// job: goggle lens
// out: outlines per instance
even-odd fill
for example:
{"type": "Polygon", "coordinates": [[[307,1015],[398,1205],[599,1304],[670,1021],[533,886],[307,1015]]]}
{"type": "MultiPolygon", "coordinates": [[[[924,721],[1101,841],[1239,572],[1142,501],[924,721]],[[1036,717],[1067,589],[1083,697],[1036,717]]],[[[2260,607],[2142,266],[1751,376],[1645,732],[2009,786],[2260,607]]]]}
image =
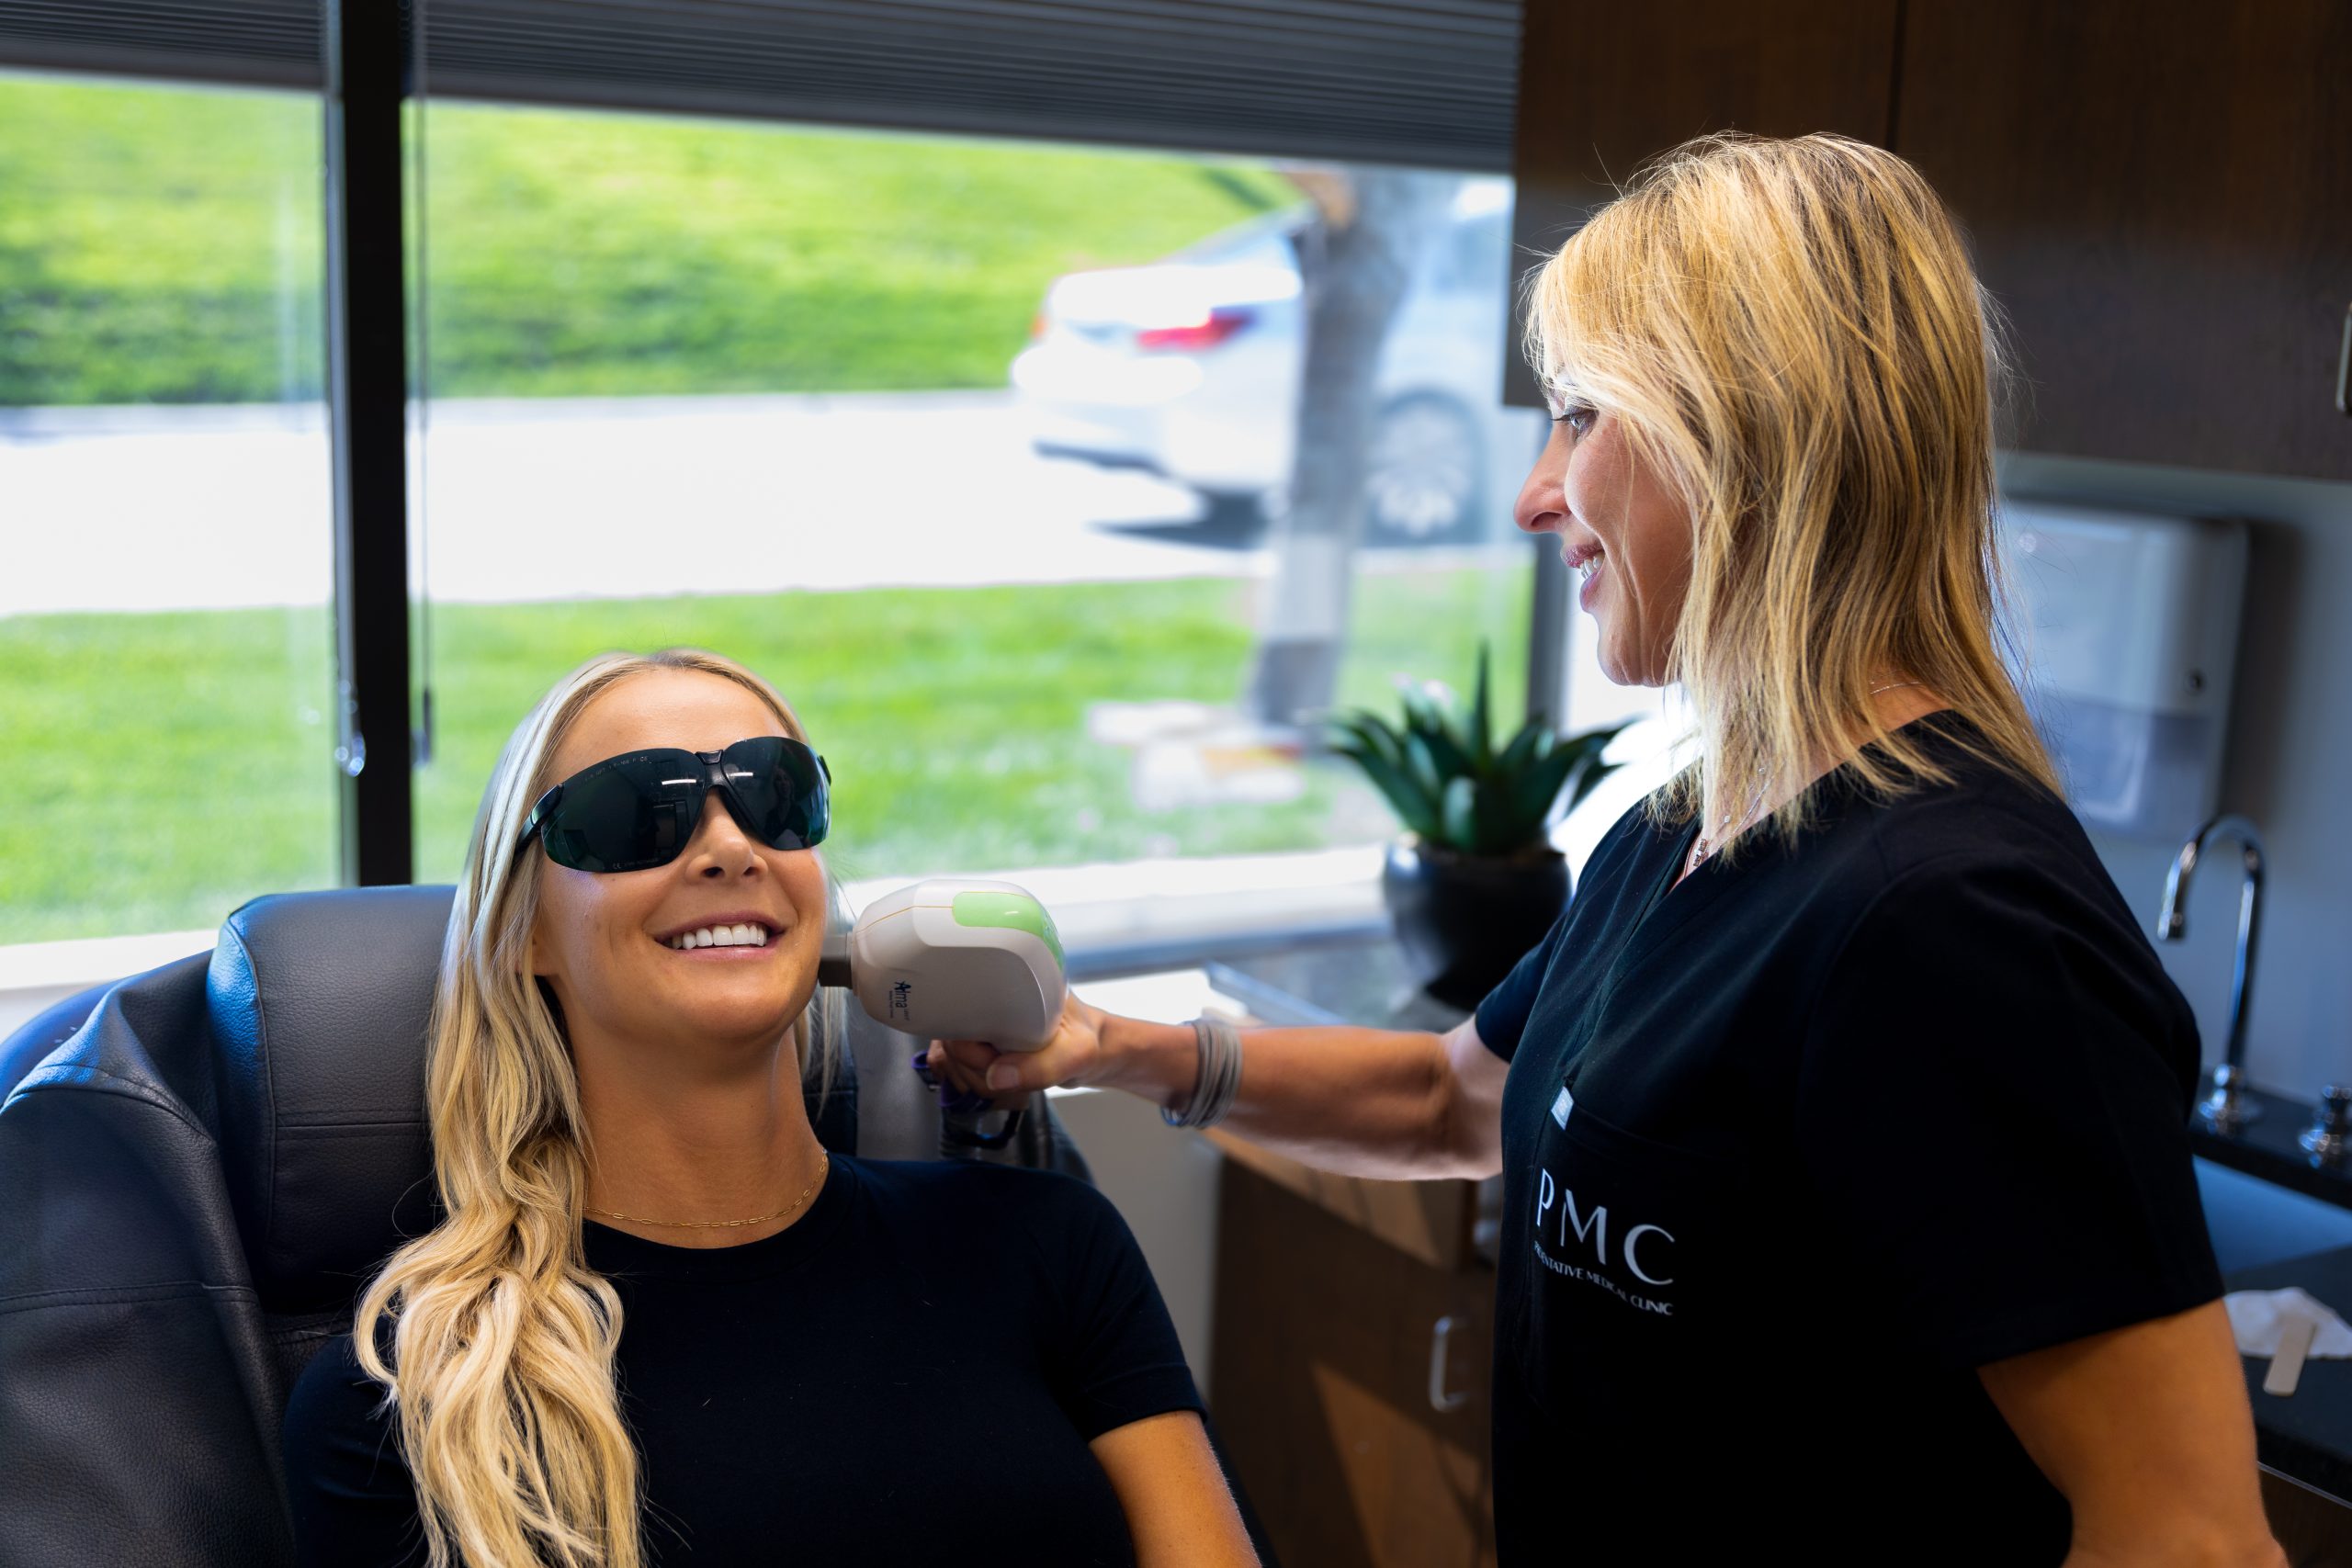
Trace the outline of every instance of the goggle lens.
{"type": "Polygon", "coordinates": [[[702,816],[707,795],[714,788],[744,831],[773,849],[798,850],[820,844],[829,829],[829,773],[822,760],[802,742],[781,737],[757,737],[734,743],[719,753],[699,754],[680,749],[662,749],[616,757],[593,765],[548,791],[535,807],[517,852],[536,832],[557,864],[599,874],[642,870],[669,863],[686,848],[702,816]]]}

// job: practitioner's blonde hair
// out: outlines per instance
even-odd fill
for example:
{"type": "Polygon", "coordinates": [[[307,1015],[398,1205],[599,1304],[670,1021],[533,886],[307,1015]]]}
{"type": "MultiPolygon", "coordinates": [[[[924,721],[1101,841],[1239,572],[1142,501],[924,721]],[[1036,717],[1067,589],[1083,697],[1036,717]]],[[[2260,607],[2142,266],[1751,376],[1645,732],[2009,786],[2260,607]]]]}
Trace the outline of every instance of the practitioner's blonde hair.
{"type": "MultiPolygon", "coordinates": [[[[1726,135],[1695,140],[1658,160],[1576,233],[1532,280],[1526,320],[1526,352],[1547,388],[1616,418],[1632,447],[1689,511],[1693,570],[1666,667],[1690,697],[1703,757],[1656,799],[1666,818],[1744,816],[1752,789],[1787,796],[1823,763],[1847,760],[1866,787],[1883,794],[1948,778],[1917,742],[1880,722],[1869,689],[1896,675],[1933,689],[1983,736],[1962,743],[2009,772],[2055,791],[2057,777],[1996,649],[1995,389],[2004,377],[1995,317],[1952,219],[1918,171],[1890,152],[1836,135],[1772,140],[1726,135]]],[[[1809,790],[1773,813],[1771,830],[1792,835],[1808,817],[1809,790]]]]}
{"type": "MultiPolygon", "coordinates": [[[[442,1223],[396,1252],[362,1296],[353,1331],[359,1365],[389,1390],[433,1568],[639,1567],[638,1460],[616,1400],[614,1364],[622,1314],[614,1288],[584,1264],[582,1219],[588,1168],[577,1082],[560,1019],[526,963],[547,859],[514,852],[550,759],[588,704],[616,683],[649,671],[695,671],[732,681],[756,694],[794,739],[808,739],[796,716],[772,686],[739,664],[706,652],[676,649],[644,657],[611,653],[587,661],[555,685],[510,736],[481,801],[443,946],[426,1060],[426,1098],[442,1223]],[[377,1333],[389,1318],[391,1358],[380,1356],[377,1333]]],[[[790,1032],[801,1072],[829,1083],[842,1029],[840,1002],[821,987],[790,1032]]]]}

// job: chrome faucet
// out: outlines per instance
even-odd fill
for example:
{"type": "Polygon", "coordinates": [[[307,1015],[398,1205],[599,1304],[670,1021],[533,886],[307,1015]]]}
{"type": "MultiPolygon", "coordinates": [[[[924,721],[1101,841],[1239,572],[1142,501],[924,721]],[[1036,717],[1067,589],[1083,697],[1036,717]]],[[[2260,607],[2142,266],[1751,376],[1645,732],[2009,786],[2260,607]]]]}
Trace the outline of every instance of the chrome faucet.
{"type": "Polygon", "coordinates": [[[2261,839],[2252,823],[2241,816],[2224,815],[2211,819],[2182,845],[2167,875],[2157,931],[2159,940],[2177,942],[2185,935],[2185,897],[2191,878],[2211,840],[2233,840],[2240,845],[2244,874],[2223,1061],[2211,1070],[2210,1090],[2198,1106],[2198,1115],[2216,1132],[2233,1134],[2260,1116],[2260,1108],[2245,1099],[2244,1048],[2265,866],[2261,839]]]}

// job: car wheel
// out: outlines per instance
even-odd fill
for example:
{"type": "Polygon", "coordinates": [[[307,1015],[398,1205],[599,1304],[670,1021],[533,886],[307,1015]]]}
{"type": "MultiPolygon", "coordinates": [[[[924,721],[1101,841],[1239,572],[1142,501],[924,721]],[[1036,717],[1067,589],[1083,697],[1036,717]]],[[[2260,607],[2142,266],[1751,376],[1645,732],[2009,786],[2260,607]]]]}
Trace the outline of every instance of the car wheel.
{"type": "Polygon", "coordinates": [[[1366,481],[1365,543],[1374,545],[1419,545],[1467,542],[1478,536],[1482,526],[1481,446],[1478,430],[1467,410],[1449,398],[1418,394],[1391,402],[1380,413],[1371,448],[1366,481]]]}

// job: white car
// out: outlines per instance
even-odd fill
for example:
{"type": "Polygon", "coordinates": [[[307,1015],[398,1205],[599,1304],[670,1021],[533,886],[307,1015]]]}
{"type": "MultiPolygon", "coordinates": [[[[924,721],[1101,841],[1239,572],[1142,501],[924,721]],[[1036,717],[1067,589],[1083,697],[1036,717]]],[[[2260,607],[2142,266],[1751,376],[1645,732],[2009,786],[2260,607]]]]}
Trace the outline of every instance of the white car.
{"type": "MultiPolygon", "coordinates": [[[[1069,274],[1050,286],[1029,347],[1012,363],[1011,378],[1040,453],[1156,471],[1194,487],[1208,500],[1211,527],[1246,534],[1289,482],[1306,326],[1301,254],[1312,255],[1320,235],[1313,209],[1303,204],[1247,221],[1155,264],[1069,274]]],[[[1367,491],[1367,543],[1467,543],[1504,533],[1499,506],[1488,508],[1498,453],[1513,463],[1532,456],[1532,415],[1499,407],[1511,184],[1500,178],[1463,179],[1444,222],[1428,232],[1381,356],[1367,491]]]]}

